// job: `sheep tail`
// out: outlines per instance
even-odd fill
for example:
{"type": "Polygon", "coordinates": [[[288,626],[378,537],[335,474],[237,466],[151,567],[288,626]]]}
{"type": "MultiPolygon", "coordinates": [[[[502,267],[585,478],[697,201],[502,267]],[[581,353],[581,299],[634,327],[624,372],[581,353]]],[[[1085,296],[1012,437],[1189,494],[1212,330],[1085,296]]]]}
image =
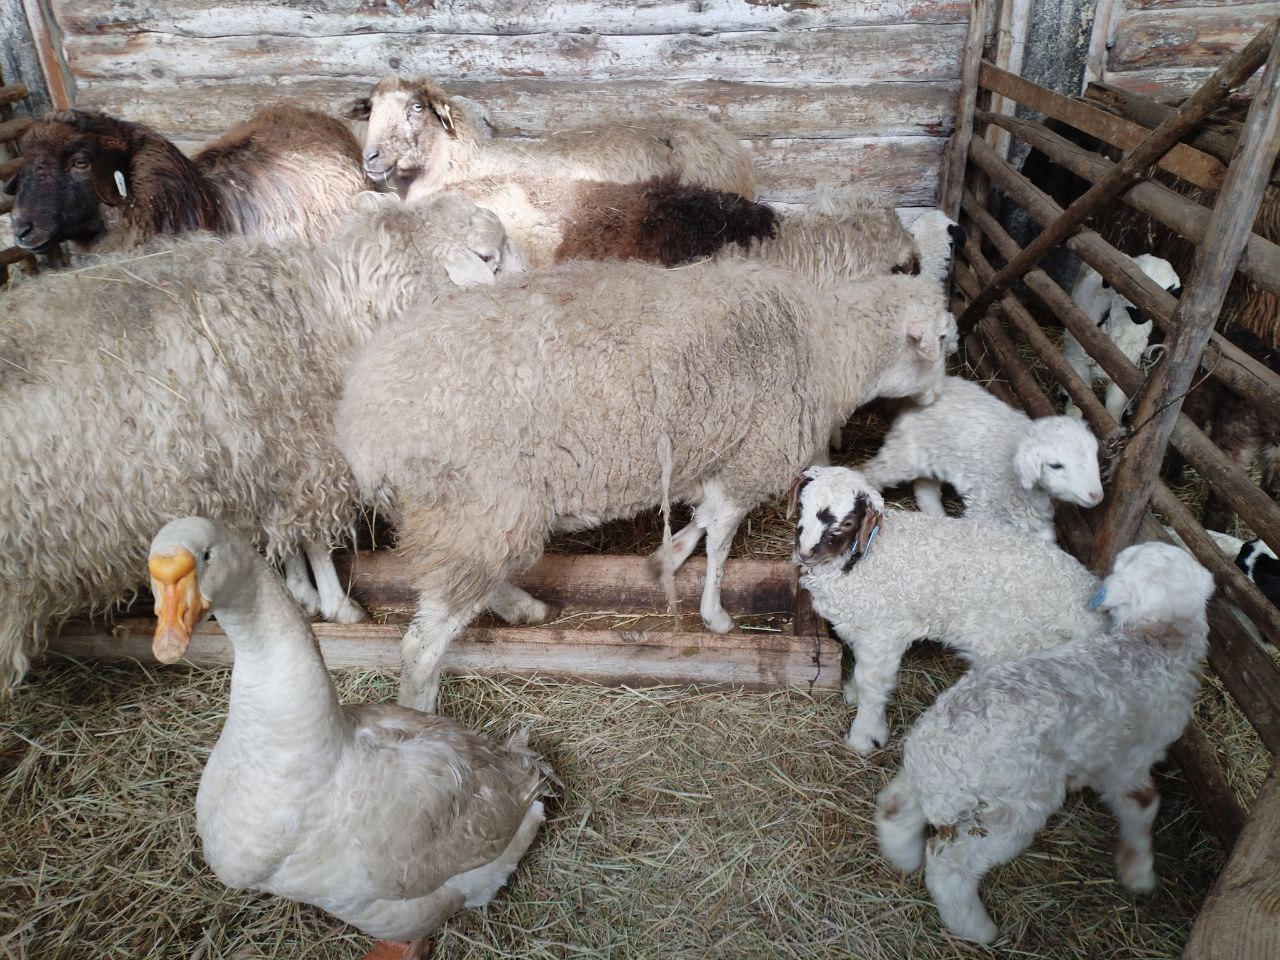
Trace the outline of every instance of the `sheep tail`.
{"type": "Polygon", "coordinates": [[[923,865],[926,819],[922,809],[918,793],[903,774],[899,774],[878,796],[875,814],[876,831],[883,856],[896,867],[905,873],[913,873],[923,865]]]}
{"type": "Polygon", "coordinates": [[[661,472],[661,512],[663,520],[663,537],[661,555],[664,559],[660,566],[660,583],[668,603],[668,610],[674,621],[674,631],[680,631],[678,603],[675,587],[675,571],[670,559],[672,552],[672,538],[670,518],[670,488],[674,464],[674,447],[670,435],[665,432],[658,437],[658,455],[661,472]]]}

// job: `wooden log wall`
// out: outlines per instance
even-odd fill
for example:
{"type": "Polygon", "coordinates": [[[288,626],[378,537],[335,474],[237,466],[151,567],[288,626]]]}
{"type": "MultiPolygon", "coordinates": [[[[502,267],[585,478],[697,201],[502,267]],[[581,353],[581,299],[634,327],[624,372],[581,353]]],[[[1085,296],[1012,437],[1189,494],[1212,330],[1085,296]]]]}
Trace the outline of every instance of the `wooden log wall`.
{"type": "Polygon", "coordinates": [[[1276,1],[1246,2],[1239,0],[1113,0],[1098,5],[1099,17],[1094,26],[1095,43],[1101,46],[1105,37],[1105,50],[1101,52],[1101,76],[1091,78],[1158,98],[1192,93],[1225,58],[1241,49],[1278,14],[1276,1]]]}
{"type": "Polygon", "coordinates": [[[702,115],[722,123],[754,147],[767,200],[805,202],[819,184],[859,184],[904,208],[935,204],[942,149],[953,127],[969,4],[963,0],[643,0],[301,0],[287,3],[264,0],[48,0],[76,103],[149,123],[174,138],[191,144],[220,133],[265,103],[285,96],[333,109],[387,73],[426,74],[490,107],[499,136],[539,137],[563,127],[626,115],[702,115]]]}

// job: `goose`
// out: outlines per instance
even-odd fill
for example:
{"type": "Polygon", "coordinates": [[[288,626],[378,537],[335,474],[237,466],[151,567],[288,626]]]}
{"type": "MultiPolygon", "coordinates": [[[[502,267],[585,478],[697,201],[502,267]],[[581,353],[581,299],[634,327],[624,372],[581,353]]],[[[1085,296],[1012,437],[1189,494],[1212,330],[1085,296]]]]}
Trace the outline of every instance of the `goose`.
{"type": "MultiPolygon", "coordinates": [[[[196,821],[205,860],[217,877],[230,887],[263,891],[317,906],[382,941],[399,941],[406,957],[420,956],[427,937],[458,909],[486,905],[512,874],[545,817],[541,800],[555,776],[519,733],[502,746],[450,720],[396,705],[340,704],[309,623],[276,573],[246,540],[215,521],[191,516],[169,522],[151,542],[149,568],[158,621],[152,651],[163,664],[181,660],[196,624],[213,613],[232,645],[234,656],[227,718],[202,774],[196,800],[196,821]]],[[[392,956],[381,943],[371,955],[392,956]]]]}

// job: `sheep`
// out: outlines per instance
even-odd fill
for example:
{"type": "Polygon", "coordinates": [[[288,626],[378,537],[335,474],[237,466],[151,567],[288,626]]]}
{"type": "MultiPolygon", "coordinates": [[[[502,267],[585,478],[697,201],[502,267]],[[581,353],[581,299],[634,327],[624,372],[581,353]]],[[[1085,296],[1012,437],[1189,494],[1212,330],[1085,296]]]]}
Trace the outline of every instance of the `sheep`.
{"type": "Polygon", "coordinates": [[[385,181],[407,200],[424,196],[461,181],[504,180],[521,176],[537,179],[581,179],[629,183],[670,173],[688,182],[736,193],[750,201],[756,198],[755,176],[749,153],[728,131],[700,119],[630,121],[580,127],[553,134],[544,140],[485,139],[478,119],[430,79],[387,76],[374,85],[371,95],[351,102],[344,111],[348,119],[369,122],[363,154],[365,172],[376,181],[385,181]]]}
{"type": "Polygon", "coordinates": [[[934,209],[927,212],[916,219],[911,226],[909,232],[917,248],[922,272],[930,277],[941,287],[945,287],[950,275],[955,250],[966,242],[966,234],[963,228],[942,211],[934,209]]]}
{"type": "Polygon", "coordinates": [[[845,700],[858,709],[845,741],[849,748],[864,755],[888,742],[885,708],[904,652],[918,639],[936,639],[974,664],[1012,657],[1069,640],[1098,635],[1103,627],[1102,616],[1085,608],[1098,581],[1072,557],[1046,541],[977,520],[934,517],[910,511],[885,509],[882,497],[861,474],[844,468],[811,467],[798,477],[792,490],[790,515],[798,516],[793,559],[802,570],[800,582],[811,594],[815,611],[829,621],[855,658],[855,669],[844,685],[845,700]]]}
{"type": "Polygon", "coordinates": [[[858,469],[878,491],[912,479],[918,510],[936,518],[946,515],[941,501],[942,483],[949,483],[965,502],[965,516],[1020,530],[1054,543],[1054,499],[1091,508],[1103,500],[1096,438],[1080,420],[1062,415],[1032,419],[995,397],[979,385],[958,377],[948,377],[936,403],[904,411],[898,416],[877,455],[858,469]]]}
{"type": "Polygon", "coordinates": [[[1067,790],[1089,787],[1097,791],[1119,820],[1120,840],[1115,859],[1120,883],[1138,893],[1150,892],[1156,885],[1151,835],[1159,798],[1149,770],[1189,721],[1207,646],[1206,604],[1213,591],[1213,577],[1191,557],[1169,544],[1146,543],[1124,549],[1091,604],[1107,611],[1113,624],[1097,637],[1084,637],[1014,659],[976,668],[938,698],[913,727],[906,741],[901,773],[879,794],[875,818],[881,850],[888,861],[909,874],[925,864],[926,884],[945,926],[958,938],[989,944],[999,933],[978,896],[983,874],[1020,853],[1062,804],[1067,790]]]}
{"type": "Polygon", "coordinates": [[[360,148],[346,124],[335,118],[289,105],[278,105],[262,111],[188,159],[170,142],[146,125],[124,121],[94,111],[72,110],[52,113],[27,128],[18,144],[26,162],[2,189],[15,197],[11,220],[18,245],[31,252],[47,253],[64,240],[98,253],[128,249],[160,236],[203,230],[223,235],[242,234],[267,240],[326,239],[368,184],[361,168],[360,148]]]}
{"type": "Polygon", "coordinates": [[[450,193],[418,208],[370,194],[375,209],[361,213],[326,243],[272,246],[249,238],[160,240],[134,253],[102,258],[86,269],[39,275],[0,298],[0,426],[7,445],[0,472],[0,690],[19,682],[49,625],[88,608],[104,608],[144,582],[148,538],[170,518],[195,512],[216,517],[260,539],[272,558],[283,557],[295,594],[330,618],[351,622],[364,615],[343,593],[325,547],[349,535],[360,500],[354,481],[331,441],[331,422],[346,359],[378,326],[410,308],[429,310],[431,298],[444,281],[490,284],[509,257],[497,218],[450,193]],[[309,589],[299,547],[312,562],[319,592],[309,589]]]}
{"type": "Polygon", "coordinates": [[[881,277],[821,291],[789,271],[758,263],[705,261],[673,272],[642,263],[573,261],[475,296],[450,296],[435,304],[430,325],[409,318],[375,337],[351,366],[336,420],[336,440],[365,494],[390,511],[410,578],[420,593],[416,615],[404,637],[400,703],[432,711],[439,691],[439,662],[447,646],[496,588],[534,619],[546,609],[506,582],[536,562],[553,530],[584,529],[677,499],[695,503],[694,523],[708,533],[708,568],[699,612],[709,629],[725,633],[735,624],[719,600],[723,566],[736,527],[753,506],[784,489],[835,420],[875,396],[917,395],[928,402],[943,377],[943,342],[955,330],[940,293],[914,277],[881,277]]]}
{"type": "MultiPolygon", "coordinates": [[[[1139,362],[1149,342],[1153,326],[1152,321],[1129,301],[1117,292],[1092,268],[1084,265],[1072,291],[1072,299],[1096,326],[1100,327],[1133,364],[1139,362]]],[[[1086,383],[1101,381],[1106,384],[1105,406],[1111,416],[1120,422],[1129,399],[1088,354],[1068,330],[1063,337],[1062,349],[1065,359],[1086,383]]],[[[1180,279],[1168,261],[1146,254],[1134,258],[1135,264],[1149,277],[1176,297],[1181,293],[1180,279]]],[[[1078,407],[1067,398],[1064,411],[1075,418],[1083,416],[1078,407]]],[[[1066,398],[1063,390],[1059,397],[1066,398]]]]}

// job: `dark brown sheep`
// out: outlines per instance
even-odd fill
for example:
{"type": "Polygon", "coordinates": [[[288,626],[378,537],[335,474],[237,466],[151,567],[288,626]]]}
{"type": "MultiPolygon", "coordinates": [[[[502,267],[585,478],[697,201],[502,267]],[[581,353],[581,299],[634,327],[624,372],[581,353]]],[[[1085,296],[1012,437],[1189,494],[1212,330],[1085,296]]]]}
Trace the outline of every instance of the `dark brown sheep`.
{"type": "Polygon", "coordinates": [[[157,236],[204,230],[220,234],[240,233],[269,240],[292,238],[323,239],[368,183],[362,171],[359,146],[347,126],[338,119],[294,106],[280,105],[266,109],[187,159],[175,146],[150,127],[83,110],[59,111],[30,126],[18,143],[26,164],[3,188],[16,198],[12,214],[15,237],[22,248],[42,253],[67,240],[97,252],[130,248],[157,236]]]}
{"type": "Polygon", "coordinates": [[[684,184],[674,174],[634,184],[583,182],[576,186],[573,205],[564,225],[563,239],[554,253],[555,263],[570,259],[612,260],[641,260],[672,266],[708,257],[732,243],[747,251],[752,239],[773,238],[776,228],[776,215],[771,207],[728,192],[684,184]]]}

